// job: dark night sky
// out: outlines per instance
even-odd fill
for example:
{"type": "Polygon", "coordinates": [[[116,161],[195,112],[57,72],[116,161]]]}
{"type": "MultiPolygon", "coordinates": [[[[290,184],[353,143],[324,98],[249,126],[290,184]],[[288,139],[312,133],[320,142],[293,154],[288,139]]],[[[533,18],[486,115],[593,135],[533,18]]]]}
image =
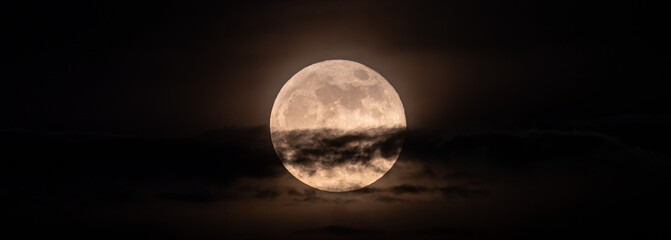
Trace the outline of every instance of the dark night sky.
{"type": "Polygon", "coordinates": [[[0,101],[0,137],[3,148],[2,189],[5,215],[27,236],[43,232],[71,236],[210,238],[322,237],[345,238],[437,238],[566,237],[625,235],[657,238],[669,235],[667,224],[652,220],[669,214],[662,192],[669,188],[671,118],[665,61],[668,46],[662,9],[644,1],[579,1],[575,2],[521,1],[254,1],[199,3],[193,1],[149,3],[112,1],[7,2],[0,11],[2,17],[0,101]],[[273,101],[283,84],[297,71],[315,62],[339,58],[360,62],[378,71],[395,87],[404,104],[409,128],[404,149],[395,167],[380,181],[361,191],[339,195],[313,190],[290,177],[273,151],[267,127],[273,101]]]}

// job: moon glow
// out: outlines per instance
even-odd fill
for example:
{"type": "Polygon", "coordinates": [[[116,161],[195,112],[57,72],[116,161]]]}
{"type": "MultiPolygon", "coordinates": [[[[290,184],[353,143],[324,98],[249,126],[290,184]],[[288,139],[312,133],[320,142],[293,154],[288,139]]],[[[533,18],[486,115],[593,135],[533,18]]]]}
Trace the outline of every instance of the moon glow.
{"type": "Polygon", "coordinates": [[[305,184],[324,191],[341,192],[359,189],[367,186],[378,180],[394,165],[401,151],[402,134],[406,127],[405,113],[401,100],[392,86],[377,72],[363,64],[346,60],[328,60],[313,64],[296,73],[283,87],[276,98],[271,112],[270,123],[271,138],[276,152],[289,172],[305,184]]]}

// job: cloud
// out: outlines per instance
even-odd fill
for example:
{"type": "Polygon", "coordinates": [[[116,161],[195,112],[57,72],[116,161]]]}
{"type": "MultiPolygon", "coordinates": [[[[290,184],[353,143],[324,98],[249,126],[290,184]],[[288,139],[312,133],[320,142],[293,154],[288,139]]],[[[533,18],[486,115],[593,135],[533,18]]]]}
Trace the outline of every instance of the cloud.
{"type": "Polygon", "coordinates": [[[389,203],[398,202],[421,202],[460,198],[465,198],[488,195],[491,191],[489,189],[477,188],[473,188],[466,185],[458,185],[454,183],[448,185],[445,183],[437,183],[435,182],[430,185],[441,184],[446,184],[445,186],[436,187],[432,187],[421,185],[416,185],[404,184],[393,186],[386,188],[364,188],[370,190],[359,191],[358,194],[363,195],[371,195],[377,201],[389,203]],[[444,199],[437,198],[431,195],[436,192],[440,194],[444,199]]]}
{"type": "Polygon", "coordinates": [[[421,132],[410,133],[405,145],[403,154],[413,160],[451,162],[485,163],[493,166],[511,169],[524,168],[542,163],[552,162],[558,166],[617,165],[627,164],[638,159],[645,159],[644,161],[656,159],[663,160],[664,156],[638,148],[630,147],[618,140],[604,134],[591,132],[544,130],[530,130],[522,132],[511,132],[501,131],[486,133],[459,135],[449,138],[438,135],[431,135],[421,132]]]}
{"type": "MultiPolygon", "coordinates": [[[[266,127],[218,130],[189,138],[169,139],[83,134],[46,134],[34,132],[3,132],[2,137],[8,140],[8,159],[22,159],[22,161],[10,161],[6,177],[17,183],[9,190],[19,194],[31,194],[16,186],[40,186],[53,189],[59,201],[79,201],[83,199],[100,199],[104,201],[137,201],[147,195],[138,193],[140,187],[158,189],[153,193],[158,199],[195,203],[205,203],[228,199],[249,198],[275,200],[290,197],[302,202],[333,202],[348,203],[347,199],[332,199],[316,192],[285,185],[277,179],[288,174],[273,151],[266,127]],[[246,178],[269,179],[252,187],[233,191],[233,184],[246,178]],[[40,161],[40,167],[30,167],[31,161],[40,161]],[[55,161],[43,161],[39,159],[59,159],[55,161]],[[148,187],[150,181],[157,183],[148,187]]],[[[569,172],[595,168],[616,170],[629,169],[628,174],[638,176],[656,171],[657,165],[668,166],[669,162],[662,156],[629,146],[604,134],[571,131],[567,132],[531,130],[523,132],[496,132],[454,136],[449,138],[436,134],[428,134],[417,131],[409,132],[400,161],[388,175],[396,183],[383,185],[376,184],[351,193],[389,202],[393,199],[407,200],[416,196],[426,196],[436,193],[448,198],[465,198],[490,194],[491,177],[500,172],[532,171],[538,167],[549,167],[569,172]],[[412,164],[413,170],[404,168],[404,164],[412,164]],[[480,182],[480,186],[474,187],[473,182],[480,182]]],[[[369,142],[374,146],[393,145],[400,141],[401,132],[363,133],[308,141],[301,154],[308,154],[328,145],[336,146],[332,150],[338,153],[350,151],[337,148],[369,142]]],[[[333,161],[343,161],[346,153],[333,161]]],[[[651,180],[664,183],[664,178],[651,180]]]]}
{"type": "Polygon", "coordinates": [[[285,163],[295,165],[306,168],[313,168],[317,162],[321,166],[335,166],[350,163],[367,163],[374,158],[377,152],[384,158],[391,158],[395,157],[400,153],[403,136],[403,129],[399,128],[378,128],[364,131],[344,132],[340,130],[328,129],[277,131],[273,132],[273,138],[276,144],[275,148],[285,163]]]}
{"type": "Polygon", "coordinates": [[[427,187],[421,186],[416,186],[405,184],[401,185],[395,186],[389,189],[389,191],[395,194],[399,194],[410,193],[416,194],[428,191],[427,187]]]}
{"type": "Polygon", "coordinates": [[[276,191],[270,190],[264,190],[257,192],[254,196],[254,198],[265,199],[275,199],[280,194],[276,191]]]}
{"type": "Polygon", "coordinates": [[[438,184],[440,186],[426,186],[421,184],[426,182],[419,181],[414,185],[408,184],[394,185],[387,187],[367,187],[346,193],[330,193],[317,190],[307,187],[300,191],[295,188],[291,187],[279,194],[278,201],[286,201],[287,197],[292,202],[349,204],[359,202],[374,201],[388,203],[408,203],[431,202],[438,202],[450,199],[475,197],[488,195],[491,191],[484,186],[475,188],[468,185],[461,185],[454,183],[434,182],[430,185],[438,184]]]}
{"type": "Polygon", "coordinates": [[[485,189],[471,189],[467,187],[461,186],[449,186],[447,187],[443,187],[439,188],[439,190],[444,196],[449,198],[460,197],[466,198],[474,196],[485,195],[489,194],[490,192],[489,190],[485,189]]]}
{"type": "Polygon", "coordinates": [[[291,196],[300,196],[303,195],[294,188],[289,188],[287,192],[288,195],[291,196]]]}
{"type": "MultiPolygon", "coordinates": [[[[503,223],[528,229],[550,229],[554,226],[571,227],[565,223],[574,221],[578,227],[596,222],[622,227],[626,225],[600,216],[616,219],[611,212],[616,212],[628,217],[642,219],[646,214],[630,210],[635,205],[648,212],[664,212],[665,199],[659,194],[671,184],[668,177],[669,161],[665,157],[624,143],[604,134],[573,131],[550,131],[496,132],[451,136],[410,131],[399,160],[387,174],[371,186],[351,192],[331,193],[313,189],[297,180],[285,170],[272,148],[267,129],[226,129],[188,138],[168,139],[101,135],[53,134],[15,132],[0,135],[12,140],[6,149],[12,157],[3,171],[10,184],[5,183],[11,206],[17,206],[8,214],[16,217],[41,214],[45,223],[56,222],[59,208],[102,216],[110,215],[107,209],[125,209],[125,216],[173,215],[173,222],[198,220],[200,216],[226,216],[231,219],[246,219],[240,222],[227,222],[231,229],[263,223],[273,225],[287,220],[286,225],[308,229],[310,216],[330,216],[318,224],[370,223],[388,233],[385,223],[398,222],[408,226],[392,234],[422,235],[409,229],[425,229],[415,225],[411,219],[442,223],[434,229],[427,229],[427,236],[460,236],[461,225],[449,225],[462,222],[486,229],[503,223]],[[183,215],[193,212],[192,219],[183,215]],[[125,206],[138,206],[142,211],[125,206]],[[371,219],[366,214],[380,216],[371,219]]],[[[75,214],[64,217],[76,222],[88,218],[75,214]]],[[[362,139],[338,139],[345,145],[362,139]]],[[[127,221],[117,217],[116,222],[127,221]]]]}
{"type": "Polygon", "coordinates": [[[406,198],[395,197],[383,195],[384,196],[378,196],[374,197],[374,200],[377,201],[387,203],[392,203],[407,202],[411,202],[405,199],[406,198]]]}
{"type": "Polygon", "coordinates": [[[311,188],[304,188],[302,192],[300,192],[293,188],[288,188],[287,195],[284,202],[289,202],[289,204],[303,203],[316,203],[339,204],[348,204],[353,203],[357,201],[357,199],[337,196],[337,194],[327,193],[311,188]],[[285,200],[289,199],[288,201],[285,200]]]}

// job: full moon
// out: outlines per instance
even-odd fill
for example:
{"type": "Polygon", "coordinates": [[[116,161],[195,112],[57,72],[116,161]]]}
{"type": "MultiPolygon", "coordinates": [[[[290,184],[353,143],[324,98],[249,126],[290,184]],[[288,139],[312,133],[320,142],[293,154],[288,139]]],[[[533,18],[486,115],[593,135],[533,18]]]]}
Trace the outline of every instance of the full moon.
{"type": "Polygon", "coordinates": [[[289,172],[305,184],[324,191],[339,192],[356,190],[367,186],[375,182],[391,169],[400,154],[402,143],[402,135],[406,127],[404,108],[396,91],[380,74],[363,64],[346,60],[328,60],[310,65],[297,73],[286,82],[275,99],[270,118],[271,139],[276,152],[289,172]]]}

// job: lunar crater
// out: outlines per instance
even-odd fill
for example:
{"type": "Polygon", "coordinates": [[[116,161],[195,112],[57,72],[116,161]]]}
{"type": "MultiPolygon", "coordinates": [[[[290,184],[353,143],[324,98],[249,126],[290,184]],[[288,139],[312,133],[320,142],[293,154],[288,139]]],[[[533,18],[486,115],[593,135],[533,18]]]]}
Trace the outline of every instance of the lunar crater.
{"type": "Polygon", "coordinates": [[[359,79],[363,80],[367,80],[369,77],[366,71],[361,69],[358,69],[354,71],[354,75],[359,79]]]}

